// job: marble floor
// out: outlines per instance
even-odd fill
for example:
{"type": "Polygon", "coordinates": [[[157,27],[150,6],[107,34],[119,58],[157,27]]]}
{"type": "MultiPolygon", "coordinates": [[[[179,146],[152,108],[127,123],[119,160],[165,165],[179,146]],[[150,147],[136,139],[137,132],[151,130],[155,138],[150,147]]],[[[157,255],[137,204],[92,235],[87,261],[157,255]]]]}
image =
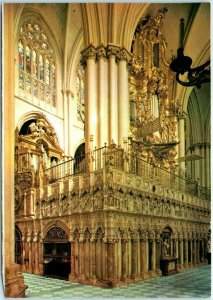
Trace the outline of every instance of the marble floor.
{"type": "Polygon", "coordinates": [[[95,298],[99,299],[108,298],[110,299],[115,298],[171,298],[211,298],[211,265],[204,265],[191,269],[189,269],[174,275],[163,277],[159,277],[135,283],[121,288],[107,289],[75,283],[69,283],[71,282],[24,273],[25,282],[28,286],[26,293],[26,297],[31,298],[95,298]]]}

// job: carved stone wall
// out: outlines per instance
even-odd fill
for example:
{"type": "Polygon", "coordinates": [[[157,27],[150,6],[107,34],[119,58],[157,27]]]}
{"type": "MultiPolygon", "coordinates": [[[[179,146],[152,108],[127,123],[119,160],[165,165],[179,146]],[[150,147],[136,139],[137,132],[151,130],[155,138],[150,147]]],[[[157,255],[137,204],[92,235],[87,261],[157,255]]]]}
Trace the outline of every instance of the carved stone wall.
{"type": "Polygon", "coordinates": [[[70,242],[71,258],[71,269],[69,280],[109,287],[119,286],[123,284],[161,275],[160,260],[162,253],[163,230],[169,227],[171,231],[169,250],[172,257],[178,257],[178,266],[179,270],[197,265],[206,262],[207,257],[206,250],[210,217],[210,209],[209,202],[181,192],[164,187],[135,175],[130,174],[112,167],[109,167],[89,174],[77,175],[43,187],[35,189],[34,221],[28,213],[23,219],[20,215],[16,221],[19,228],[22,233],[23,250],[22,257],[22,271],[39,274],[43,274],[43,242],[49,229],[60,228],[70,242]]]}

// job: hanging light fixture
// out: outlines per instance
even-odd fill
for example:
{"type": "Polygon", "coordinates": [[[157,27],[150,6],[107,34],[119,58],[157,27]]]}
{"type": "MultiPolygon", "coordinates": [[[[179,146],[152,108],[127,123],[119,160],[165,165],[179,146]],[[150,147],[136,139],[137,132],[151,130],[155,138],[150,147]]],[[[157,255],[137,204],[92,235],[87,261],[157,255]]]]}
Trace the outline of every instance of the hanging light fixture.
{"type": "Polygon", "coordinates": [[[171,70],[176,73],[176,79],[178,83],[186,87],[195,86],[198,88],[200,88],[202,84],[206,82],[210,82],[210,60],[203,64],[195,68],[191,68],[192,60],[190,57],[184,55],[183,41],[184,37],[184,18],[180,19],[180,40],[179,47],[177,51],[177,58],[173,58],[170,67],[171,70]],[[183,74],[187,72],[187,77],[188,81],[183,81],[180,79],[180,75],[185,75],[183,74]]]}

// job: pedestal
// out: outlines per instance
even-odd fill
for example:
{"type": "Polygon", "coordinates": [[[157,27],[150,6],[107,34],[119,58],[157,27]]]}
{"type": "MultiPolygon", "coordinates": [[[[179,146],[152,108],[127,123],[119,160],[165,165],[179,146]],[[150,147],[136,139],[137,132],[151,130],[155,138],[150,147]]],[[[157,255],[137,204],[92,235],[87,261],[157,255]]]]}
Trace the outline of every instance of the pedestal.
{"type": "Polygon", "coordinates": [[[178,259],[174,257],[162,257],[160,261],[160,267],[162,271],[162,275],[165,276],[166,276],[177,273],[177,261],[178,259]]]}

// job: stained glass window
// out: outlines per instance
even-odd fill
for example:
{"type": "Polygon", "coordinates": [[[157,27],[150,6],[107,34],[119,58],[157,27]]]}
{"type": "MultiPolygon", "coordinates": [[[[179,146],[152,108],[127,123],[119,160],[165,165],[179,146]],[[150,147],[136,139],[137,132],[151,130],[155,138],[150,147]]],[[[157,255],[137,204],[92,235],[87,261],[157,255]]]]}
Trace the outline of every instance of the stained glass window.
{"type": "Polygon", "coordinates": [[[28,93],[31,93],[31,77],[29,76],[27,76],[26,87],[28,93]]]}
{"type": "Polygon", "coordinates": [[[37,78],[38,74],[37,76],[37,56],[36,51],[33,50],[33,60],[32,67],[33,69],[32,70],[33,76],[37,78]]]}
{"type": "Polygon", "coordinates": [[[23,71],[24,67],[24,48],[22,43],[20,40],[18,47],[19,61],[19,69],[22,69],[23,71]]]}
{"type": "Polygon", "coordinates": [[[46,59],[45,63],[45,67],[46,75],[45,73],[46,77],[46,84],[48,84],[49,86],[50,82],[50,63],[48,59],[46,59]]]}
{"type": "Polygon", "coordinates": [[[38,97],[38,84],[37,80],[34,80],[33,83],[33,95],[36,97],[38,97]]]}
{"type": "Polygon", "coordinates": [[[84,84],[85,74],[83,68],[81,67],[79,67],[77,74],[77,87],[76,85],[77,91],[77,115],[78,120],[84,122],[85,107],[84,100],[84,91],[85,93],[84,84]]]}
{"type": "Polygon", "coordinates": [[[52,48],[47,35],[42,28],[37,22],[25,20],[20,29],[18,45],[18,57],[19,79],[19,88],[22,90],[26,90],[26,92],[50,105],[55,105],[55,101],[56,77],[56,68],[54,52],[52,48]]]}
{"type": "Polygon", "coordinates": [[[30,46],[26,46],[26,71],[29,73],[31,73],[31,51],[29,47],[30,46]]]}
{"type": "Polygon", "coordinates": [[[55,89],[56,88],[55,83],[55,74],[56,70],[54,62],[52,65],[52,88],[55,89]]]}
{"type": "Polygon", "coordinates": [[[23,73],[20,73],[19,76],[19,88],[23,90],[24,90],[24,77],[23,73]]]}

